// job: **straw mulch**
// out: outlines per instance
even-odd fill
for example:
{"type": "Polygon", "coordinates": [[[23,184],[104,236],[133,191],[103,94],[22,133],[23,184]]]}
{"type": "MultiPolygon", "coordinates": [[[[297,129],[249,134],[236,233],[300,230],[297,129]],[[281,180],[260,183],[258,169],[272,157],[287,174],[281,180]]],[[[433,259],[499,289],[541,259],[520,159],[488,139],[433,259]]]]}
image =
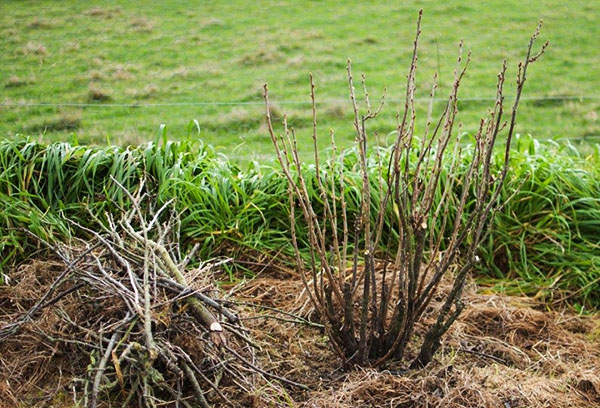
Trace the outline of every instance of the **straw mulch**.
{"type": "MultiPolygon", "coordinates": [[[[259,373],[234,358],[219,354],[206,332],[199,331],[185,311],[169,308],[155,311],[154,333],[182,350],[206,369],[210,380],[217,383],[221,396],[205,382],[200,383],[209,405],[220,406],[327,407],[587,407],[600,406],[600,318],[596,316],[578,316],[565,309],[550,311],[534,300],[488,293],[471,283],[465,295],[467,307],[446,336],[434,362],[421,370],[406,371],[400,366],[391,365],[382,370],[343,367],[341,361],[330,349],[327,339],[303,293],[302,285],[293,272],[265,261],[263,266],[256,264],[257,276],[250,281],[216,287],[205,280],[191,286],[199,290],[210,286],[210,294],[227,300],[224,304],[236,313],[248,342],[232,338],[231,346],[270,376],[259,373]],[[218,361],[229,368],[218,371],[218,361]],[[295,382],[305,385],[306,389],[291,384],[295,382]],[[257,346],[250,352],[248,343],[257,346]]],[[[124,306],[117,298],[95,297],[91,292],[78,292],[66,296],[21,327],[18,334],[3,342],[0,357],[0,407],[39,406],[72,407],[80,400],[87,381],[93,377],[93,353],[85,352],[87,343],[94,343],[94,333],[84,334],[82,327],[100,327],[122,315],[124,306]],[[80,326],[78,330],[68,323],[67,317],[80,326]]],[[[52,259],[32,261],[11,272],[11,286],[0,289],[0,329],[30,308],[65,266],[52,259]]],[[[132,385],[119,385],[114,365],[109,362],[106,375],[118,383],[105,385],[98,406],[120,406],[132,385]]],[[[184,401],[195,395],[186,381],[177,382],[177,376],[167,377],[170,389],[180,389],[184,401]]],[[[174,397],[157,388],[155,393],[171,406],[176,406],[174,397]]],[[[169,374],[166,363],[157,362],[157,370],[169,374]]],[[[128,403],[137,407],[139,396],[135,395],[128,403]]],[[[210,275],[212,283],[224,277],[210,275]]]]}

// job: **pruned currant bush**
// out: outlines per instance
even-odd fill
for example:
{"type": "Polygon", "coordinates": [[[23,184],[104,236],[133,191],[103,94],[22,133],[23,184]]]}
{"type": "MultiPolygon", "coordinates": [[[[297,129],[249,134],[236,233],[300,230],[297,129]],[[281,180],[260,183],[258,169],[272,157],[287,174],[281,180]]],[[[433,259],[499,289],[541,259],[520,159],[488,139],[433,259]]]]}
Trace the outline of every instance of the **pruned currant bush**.
{"type": "Polygon", "coordinates": [[[531,51],[541,29],[541,22],[530,39],[525,59],[518,66],[514,104],[505,121],[504,83],[507,65],[505,60],[498,75],[495,104],[481,121],[472,145],[467,150],[471,155],[466,171],[458,168],[465,163],[457,158],[463,154],[457,128],[458,92],[470,60],[470,54],[464,59],[460,43],[457,66],[445,109],[437,120],[432,119],[432,108],[438,77],[434,76],[427,122],[422,135],[415,135],[416,110],[415,102],[417,59],[422,12],[419,12],[403,112],[399,114],[395,140],[386,155],[370,148],[372,136],[366,124],[377,116],[383,105],[383,97],[377,109],[372,109],[364,77],[362,79],[365,107],[359,109],[350,60],[347,66],[349,90],[354,113],[355,145],[360,181],[358,215],[352,216],[347,209],[348,187],[344,166],[344,153],[337,153],[332,135],[332,153],[325,163],[321,163],[317,147],[317,113],[313,80],[310,76],[313,122],[315,181],[302,171],[294,129],[289,127],[284,117],[283,132],[276,134],[272,125],[267,84],[264,89],[268,130],[289,186],[291,232],[298,270],[315,309],[323,321],[334,349],[348,363],[377,367],[390,360],[408,361],[412,367],[423,366],[432,360],[442,337],[463,310],[461,297],[467,277],[477,263],[478,248],[487,234],[490,217],[503,205],[498,199],[509,168],[510,145],[514,134],[519,102],[529,66],[544,53],[546,42],[537,53],[531,51]],[[306,269],[298,242],[298,228],[306,232],[308,237],[309,265],[306,269]],[[435,306],[433,323],[425,326],[424,335],[415,338],[416,323],[425,325],[424,312],[435,306]],[[492,154],[499,138],[504,140],[503,155],[492,154]],[[450,282],[448,291],[438,290],[443,279],[450,282]],[[376,172],[370,171],[369,161],[379,160],[376,172]],[[311,200],[313,188],[317,190],[320,200],[311,200]]]}

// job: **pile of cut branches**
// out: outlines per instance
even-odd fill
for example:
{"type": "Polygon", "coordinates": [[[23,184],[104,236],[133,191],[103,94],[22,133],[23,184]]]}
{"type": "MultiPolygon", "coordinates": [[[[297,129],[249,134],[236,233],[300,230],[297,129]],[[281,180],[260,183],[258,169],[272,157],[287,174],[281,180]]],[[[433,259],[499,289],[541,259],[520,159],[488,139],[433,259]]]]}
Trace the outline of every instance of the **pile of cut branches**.
{"type": "Polygon", "coordinates": [[[220,405],[234,406],[248,402],[261,404],[284,393],[280,383],[302,387],[301,385],[269,373],[260,368],[255,353],[259,347],[252,341],[235,312],[225,307],[214,284],[214,272],[225,260],[206,262],[195,268],[189,267],[197,248],[184,256],[177,245],[178,217],[170,211],[171,202],[155,209],[149,196],[138,193],[134,196],[124,188],[132,207],[116,220],[107,215],[109,223],[95,231],[73,223],[89,239],[58,245],[42,242],[56,253],[56,261],[43,267],[23,268],[11,278],[16,282],[0,294],[0,377],[6,379],[0,386],[0,400],[37,406],[69,400],[78,405],[93,407],[116,403],[120,406],[152,407],[170,405],[181,407],[220,405]]]}

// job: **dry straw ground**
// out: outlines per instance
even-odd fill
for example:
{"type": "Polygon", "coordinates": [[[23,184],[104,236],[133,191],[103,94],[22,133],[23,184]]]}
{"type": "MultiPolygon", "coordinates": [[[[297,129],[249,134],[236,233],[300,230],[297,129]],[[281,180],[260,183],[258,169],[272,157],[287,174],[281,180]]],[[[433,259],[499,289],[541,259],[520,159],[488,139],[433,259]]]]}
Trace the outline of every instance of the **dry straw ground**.
{"type": "MultiPolygon", "coordinates": [[[[318,324],[310,322],[313,313],[303,292],[303,285],[294,272],[263,259],[248,263],[258,272],[253,279],[241,283],[222,286],[219,293],[239,315],[251,338],[261,349],[255,353],[255,364],[268,372],[306,385],[308,391],[276,381],[265,381],[249,370],[245,375],[254,388],[244,390],[236,379],[224,371],[219,388],[237,406],[328,407],[591,407],[600,405],[600,319],[596,316],[577,316],[566,310],[547,310],[545,306],[532,299],[489,294],[482,288],[470,283],[465,298],[466,310],[444,339],[441,349],[432,363],[420,370],[405,371],[403,367],[390,365],[381,370],[344,368],[341,361],[333,354],[318,324]]],[[[89,356],[71,354],[77,348],[65,349],[50,337],[67,328],[57,326],[59,308],[76,317],[81,324],[117,310],[106,310],[105,302],[81,304],[82,296],[68,295],[33,319],[18,336],[4,343],[0,361],[0,401],[7,406],[40,406],[73,407],[90,362],[89,356]]],[[[62,267],[55,259],[31,261],[10,274],[15,284],[0,293],[0,328],[28,307],[46,290],[62,267]]],[[[173,341],[192,355],[201,360],[206,340],[183,334],[173,341]]],[[[213,406],[228,406],[219,395],[209,390],[205,396],[213,406]]],[[[189,385],[183,385],[183,395],[190,394],[189,385]]],[[[119,392],[117,385],[112,397],[118,400],[119,392]]],[[[69,338],[71,342],[89,340],[84,338],[69,338]]],[[[105,399],[99,406],[111,406],[105,399]]],[[[115,371],[109,362],[107,372],[115,371]]],[[[163,321],[164,326],[178,323],[163,321]]]]}

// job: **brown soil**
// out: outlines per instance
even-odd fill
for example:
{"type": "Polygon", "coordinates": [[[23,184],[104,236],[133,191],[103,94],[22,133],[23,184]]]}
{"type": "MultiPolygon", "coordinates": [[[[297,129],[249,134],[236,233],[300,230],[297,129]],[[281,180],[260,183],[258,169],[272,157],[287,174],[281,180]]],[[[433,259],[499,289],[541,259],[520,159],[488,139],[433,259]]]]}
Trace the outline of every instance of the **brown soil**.
{"type": "MultiPolygon", "coordinates": [[[[283,268],[268,267],[253,280],[223,289],[239,302],[237,309],[253,339],[262,349],[257,355],[262,369],[308,386],[310,392],[288,385],[274,387],[263,383],[252,392],[242,392],[235,384],[223,379],[223,392],[241,406],[322,407],[584,407],[600,407],[600,316],[578,316],[567,310],[550,311],[542,304],[530,299],[484,293],[474,284],[470,285],[465,296],[466,310],[447,334],[434,362],[420,370],[407,372],[391,366],[379,371],[363,368],[343,369],[341,360],[331,351],[326,337],[319,327],[292,321],[298,319],[281,311],[310,320],[311,308],[304,298],[302,285],[293,273],[283,268]]],[[[23,328],[16,341],[7,341],[0,346],[0,407],[31,406],[73,407],[73,396],[68,383],[90,364],[89,356],[69,356],[54,347],[50,338],[35,331],[32,323],[23,328]]],[[[0,328],[14,319],[15,315],[28,309],[62,268],[61,263],[50,261],[34,261],[11,272],[11,285],[0,289],[0,328]]],[[[64,308],[82,308],[81,313],[92,313],[94,305],[74,304],[76,296],[69,296],[61,301],[64,308]]],[[[43,319],[50,332],[58,332],[53,313],[45,312],[38,317],[36,323],[43,319]]],[[[194,338],[181,338],[181,344],[193,350],[194,338]]]]}

